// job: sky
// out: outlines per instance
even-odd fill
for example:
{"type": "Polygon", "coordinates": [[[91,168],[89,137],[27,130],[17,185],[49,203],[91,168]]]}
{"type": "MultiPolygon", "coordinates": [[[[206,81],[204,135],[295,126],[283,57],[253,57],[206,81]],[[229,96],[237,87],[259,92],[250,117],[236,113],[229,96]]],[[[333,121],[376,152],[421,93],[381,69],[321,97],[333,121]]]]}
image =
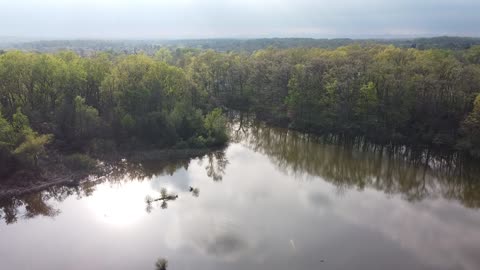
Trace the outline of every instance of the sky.
{"type": "Polygon", "coordinates": [[[0,37],[48,38],[159,39],[204,38],[248,38],[271,37],[356,38],[438,36],[442,35],[461,36],[480,36],[480,0],[0,0],[0,37]]]}

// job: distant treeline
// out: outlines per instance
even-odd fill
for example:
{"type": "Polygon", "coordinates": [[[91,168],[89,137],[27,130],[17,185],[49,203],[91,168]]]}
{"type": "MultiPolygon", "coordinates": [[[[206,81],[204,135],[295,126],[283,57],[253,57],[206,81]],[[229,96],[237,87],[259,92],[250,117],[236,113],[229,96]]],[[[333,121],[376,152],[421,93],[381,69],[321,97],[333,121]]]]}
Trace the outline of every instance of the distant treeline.
{"type": "Polygon", "coordinates": [[[271,122],[288,125],[292,128],[313,133],[332,133],[345,137],[361,137],[382,144],[404,144],[460,150],[480,157],[480,46],[474,46],[466,50],[422,50],[374,44],[325,49],[312,48],[278,49],[270,48],[249,53],[191,49],[160,49],[152,57],[141,53],[132,55],[98,52],[86,57],[70,52],[45,54],[11,51],[0,55],[0,98],[1,110],[0,149],[4,156],[26,156],[32,161],[52,137],[39,134],[53,134],[55,145],[59,147],[101,152],[118,145],[134,147],[149,145],[157,147],[201,147],[221,144],[226,141],[225,121],[218,107],[251,111],[271,122]]]}
{"type": "Polygon", "coordinates": [[[316,48],[333,49],[354,44],[366,45],[371,44],[393,45],[400,48],[416,48],[421,50],[430,49],[442,49],[461,50],[468,49],[473,46],[480,45],[480,38],[460,37],[446,37],[403,39],[350,39],[346,38],[328,39],[298,38],[275,38],[253,39],[208,39],[186,40],[76,40],[53,40],[24,42],[16,42],[9,40],[4,43],[0,40],[0,49],[17,49],[30,51],[47,52],[56,52],[64,50],[72,50],[82,55],[88,55],[93,52],[104,51],[129,54],[142,52],[152,55],[160,48],[193,48],[202,50],[206,50],[210,49],[221,52],[227,52],[231,51],[240,52],[246,52],[250,53],[259,50],[271,47],[279,49],[298,48],[316,48]]]}

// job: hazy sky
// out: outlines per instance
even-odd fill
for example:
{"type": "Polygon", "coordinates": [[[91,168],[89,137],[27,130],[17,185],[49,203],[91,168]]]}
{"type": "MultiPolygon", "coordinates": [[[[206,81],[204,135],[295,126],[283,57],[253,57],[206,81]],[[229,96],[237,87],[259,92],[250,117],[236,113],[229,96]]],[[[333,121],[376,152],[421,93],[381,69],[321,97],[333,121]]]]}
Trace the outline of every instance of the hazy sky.
{"type": "Polygon", "coordinates": [[[226,37],[244,38],[253,37],[353,37],[423,36],[442,35],[480,36],[480,0],[0,0],[0,36],[59,38],[191,38],[226,37]]]}

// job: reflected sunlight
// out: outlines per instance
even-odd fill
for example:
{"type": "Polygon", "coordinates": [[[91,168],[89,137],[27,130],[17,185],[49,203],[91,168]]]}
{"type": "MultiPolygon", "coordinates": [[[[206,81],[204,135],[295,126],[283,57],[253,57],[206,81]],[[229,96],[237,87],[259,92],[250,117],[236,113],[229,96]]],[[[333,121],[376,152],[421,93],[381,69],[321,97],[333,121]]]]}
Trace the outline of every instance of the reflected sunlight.
{"type": "Polygon", "coordinates": [[[144,199],[146,195],[153,192],[147,182],[128,182],[130,183],[125,183],[121,186],[111,186],[107,184],[103,184],[98,187],[93,195],[87,199],[87,204],[98,220],[113,225],[125,226],[134,224],[139,221],[142,217],[146,215],[144,199]]]}

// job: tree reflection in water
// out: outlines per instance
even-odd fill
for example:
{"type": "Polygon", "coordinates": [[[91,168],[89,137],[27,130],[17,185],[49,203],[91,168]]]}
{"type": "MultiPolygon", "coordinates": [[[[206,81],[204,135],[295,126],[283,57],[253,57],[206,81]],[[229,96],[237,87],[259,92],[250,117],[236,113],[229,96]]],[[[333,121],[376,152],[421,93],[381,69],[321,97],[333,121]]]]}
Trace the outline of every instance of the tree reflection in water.
{"type": "Polygon", "coordinates": [[[168,208],[168,201],[173,201],[177,199],[179,195],[176,195],[168,194],[167,189],[163,188],[162,188],[160,192],[160,197],[158,198],[152,198],[149,196],[147,196],[145,201],[146,201],[147,206],[146,207],[146,211],[150,214],[153,209],[153,204],[157,202],[161,202],[160,206],[163,210],[164,209],[168,208]]]}
{"type": "MultiPolygon", "coordinates": [[[[102,175],[92,176],[86,181],[76,184],[72,184],[61,186],[54,186],[40,192],[0,199],[0,219],[3,219],[6,224],[12,224],[17,222],[19,218],[26,219],[42,216],[53,217],[61,213],[51,205],[54,202],[61,202],[70,196],[74,196],[78,199],[90,196],[94,193],[97,185],[107,182],[113,185],[130,181],[148,181],[154,177],[164,175],[172,175],[181,168],[187,169],[192,159],[179,159],[172,161],[149,159],[149,160],[109,163],[105,164],[105,168],[102,175]]],[[[164,209],[168,207],[167,201],[163,201],[159,206],[164,209]]],[[[217,154],[217,156],[223,156],[222,162],[226,163],[225,160],[225,154],[217,154]]],[[[146,210],[151,212],[152,208],[147,205],[146,210]]],[[[192,195],[199,194],[198,188],[192,195]]],[[[217,164],[214,168],[221,168],[217,164]]],[[[221,169],[224,171],[226,165],[221,169]]]]}
{"type": "MultiPolygon", "coordinates": [[[[145,208],[147,213],[151,213],[154,209],[154,205],[159,203],[161,208],[164,209],[168,208],[168,202],[176,200],[179,196],[178,195],[168,194],[167,189],[163,188],[162,188],[160,192],[160,197],[158,198],[152,198],[151,196],[147,195],[145,199],[146,204],[146,208],[145,208]]],[[[199,197],[200,190],[198,188],[194,188],[190,186],[189,188],[189,192],[195,197],[199,197]]]]}
{"type": "MultiPolygon", "coordinates": [[[[6,224],[11,224],[17,222],[19,216],[26,219],[33,218],[39,216],[44,216],[53,217],[59,214],[61,212],[56,209],[47,202],[51,199],[57,199],[57,201],[63,200],[63,197],[54,198],[53,194],[56,193],[48,192],[40,192],[26,195],[20,198],[15,197],[6,199],[0,201],[0,207],[1,211],[0,218],[4,220],[6,224]]],[[[60,195],[57,192],[56,195],[60,195]]]]}
{"type": "Polygon", "coordinates": [[[168,260],[167,260],[164,258],[160,258],[156,261],[155,266],[155,270],[166,270],[168,266],[168,260]]]}
{"type": "MultiPolygon", "coordinates": [[[[278,128],[272,128],[245,116],[233,122],[231,126],[231,142],[241,144],[254,151],[264,154],[281,171],[294,177],[312,176],[320,178],[336,186],[339,193],[352,189],[362,190],[369,188],[381,191],[387,194],[401,194],[403,198],[409,201],[419,201],[426,198],[441,197],[458,201],[468,208],[480,208],[480,167],[473,161],[457,154],[448,154],[431,151],[417,150],[404,147],[389,147],[371,144],[360,139],[346,141],[334,136],[318,137],[278,128]]],[[[38,216],[57,216],[60,212],[51,205],[53,201],[62,201],[71,196],[81,198],[93,194],[97,185],[107,181],[113,185],[128,181],[144,181],[160,175],[171,175],[180,168],[188,169],[191,159],[184,159],[173,162],[158,161],[126,162],[106,165],[105,174],[75,186],[67,186],[53,187],[38,193],[8,198],[0,200],[0,218],[8,224],[14,223],[20,218],[30,218],[38,216]]],[[[200,164],[205,163],[206,174],[215,181],[220,181],[224,177],[228,161],[224,151],[217,151],[200,158],[200,164]]],[[[168,204],[164,201],[159,207],[167,208],[168,204]]],[[[191,190],[193,196],[198,196],[199,191],[191,190]]],[[[147,205],[147,211],[152,209],[147,205]]]]}
{"type": "Polygon", "coordinates": [[[200,159],[200,164],[203,164],[204,160],[207,160],[207,163],[205,169],[207,173],[207,176],[211,178],[216,182],[217,182],[222,180],[225,173],[225,170],[229,162],[224,151],[223,150],[221,151],[216,151],[212,153],[210,153],[200,159]]]}
{"type": "Polygon", "coordinates": [[[189,189],[189,190],[192,194],[193,196],[198,198],[200,193],[200,192],[199,188],[194,188],[190,186],[189,189]]]}
{"type": "Polygon", "coordinates": [[[366,188],[372,188],[388,194],[401,194],[407,201],[418,201],[426,198],[439,196],[449,199],[457,200],[467,207],[476,208],[480,207],[480,170],[475,161],[455,153],[446,153],[413,149],[402,146],[396,147],[390,147],[368,143],[360,138],[346,140],[333,136],[314,136],[280,128],[268,127],[263,123],[244,118],[236,121],[238,125],[245,125],[249,128],[233,127],[234,133],[232,140],[267,156],[277,168],[287,174],[297,177],[308,175],[321,178],[335,185],[340,193],[350,189],[362,190],[366,188]]]}

